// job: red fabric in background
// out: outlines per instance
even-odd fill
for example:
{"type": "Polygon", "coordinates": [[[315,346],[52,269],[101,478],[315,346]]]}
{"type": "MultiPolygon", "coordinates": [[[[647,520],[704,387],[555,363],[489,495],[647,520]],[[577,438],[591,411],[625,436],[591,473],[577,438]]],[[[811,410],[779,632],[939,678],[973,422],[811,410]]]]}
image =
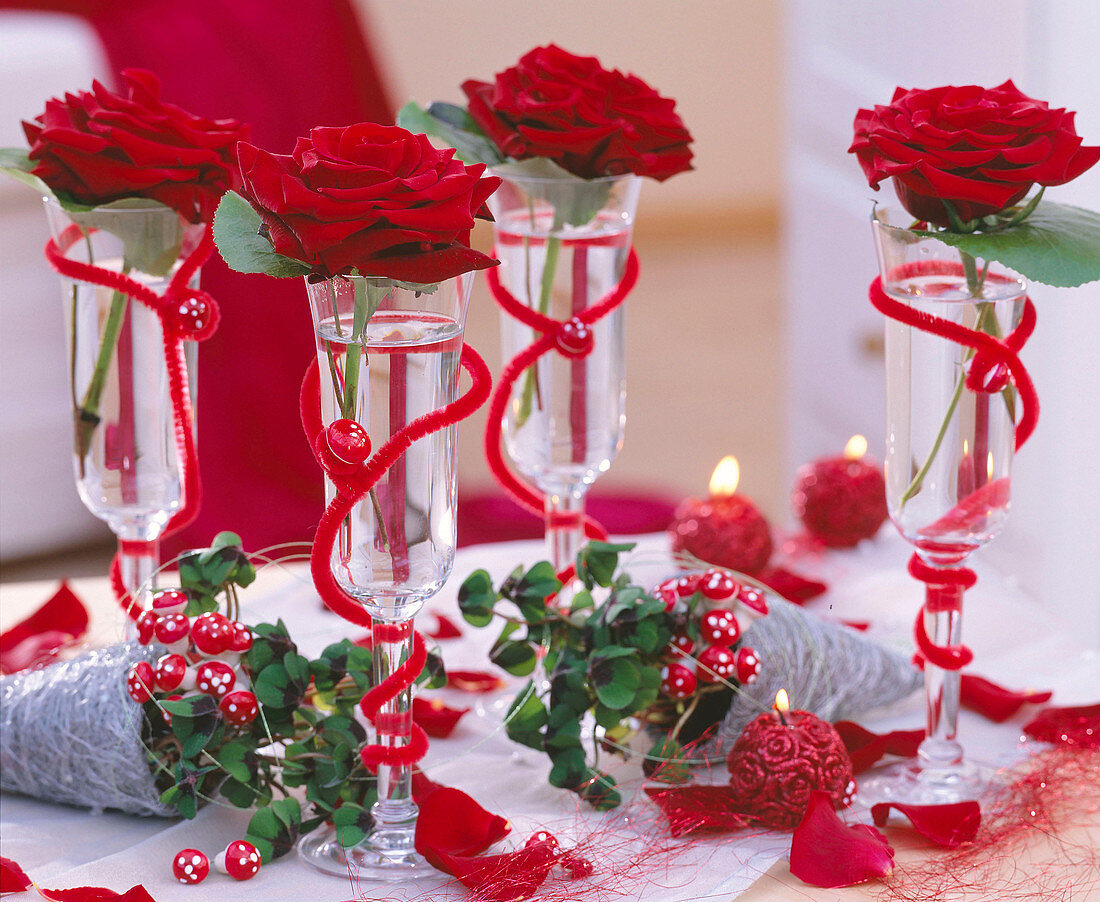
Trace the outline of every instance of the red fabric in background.
{"type": "MultiPolygon", "coordinates": [[[[317,125],[345,125],[361,121],[393,123],[393,110],[370,53],[368,39],[349,0],[0,0],[0,8],[71,13],[89,21],[103,43],[117,89],[117,73],[129,66],[147,68],[161,76],[163,98],[201,116],[236,118],[252,124],[252,143],[289,154],[297,137],[317,125]]],[[[223,315],[218,333],[201,347],[198,375],[198,450],[205,493],[197,521],[164,545],[163,560],[184,549],[208,544],[216,532],[229,528],[239,533],[250,551],[287,541],[309,541],[322,511],[322,479],[301,429],[298,414],[298,386],[314,351],[310,316],[301,279],[279,280],[230,272],[216,254],[203,269],[202,286],[218,300],[223,315]]]]}

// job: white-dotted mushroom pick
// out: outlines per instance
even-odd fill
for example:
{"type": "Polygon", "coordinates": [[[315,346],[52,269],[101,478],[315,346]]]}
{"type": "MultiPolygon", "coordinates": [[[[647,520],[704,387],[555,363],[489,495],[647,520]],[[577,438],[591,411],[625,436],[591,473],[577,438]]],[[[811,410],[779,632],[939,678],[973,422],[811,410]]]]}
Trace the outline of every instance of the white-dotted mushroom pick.
{"type": "Polygon", "coordinates": [[[236,682],[236,675],[232,667],[225,662],[216,660],[200,663],[195,670],[195,687],[201,692],[217,699],[221,699],[228,695],[234,687],[236,682]]]}
{"type": "Polygon", "coordinates": [[[136,702],[141,704],[151,699],[155,684],[155,675],[152,665],[146,661],[141,661],[134,664],[128,672],[126,685],[129,696],[136,702]]]}
{"type": "Polygon", "coordinates": [[[227,695],[221,700],[219,708],[228,723],[233,725],[240,726],[250,723],[259,713],[258,703],[254,694],[246,690],[238,690],[227,695]]]}
{"type": "Polygon", "coordinates": [[[256,848],[250,843],[244,840],[237,840],[229,844],[226,849],[218,854],[215,859],[215,868],[220,872],[228,875],[237,880],[247,880],[254,876],[259,871],[261,864],[261,857],[256,848]]]}
{"type": "Polygon", "coordinates": [[[715,683],[736,678],[736,657],[728,647],[713,645],[704,650],[698,657],[697,677],[700,681],[708,683],[715,683]]]}
{"type": "Polygon", "coordinates": [[[206,855],[197,849],[190,848],[182,850],[176,854],[172,866],[173,874],[179,882],[188,885],[198,884],[206,878],[210,869],[209,861],[206,855]]]}

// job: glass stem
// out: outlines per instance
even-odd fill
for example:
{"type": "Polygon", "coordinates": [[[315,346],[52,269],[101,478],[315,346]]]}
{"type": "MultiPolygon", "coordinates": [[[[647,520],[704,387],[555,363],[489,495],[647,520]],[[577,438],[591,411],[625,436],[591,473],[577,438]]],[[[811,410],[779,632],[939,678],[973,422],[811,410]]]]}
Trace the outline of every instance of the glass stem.
{"type": "MultiPolygon", "coordinates": [[[[399,858],[412,855],[414,851],[414,836],[418,808],[412,798],[411,785],[412,771],[410,767],[399,765],[380,765],[377,770],[377,800],[371,809],[375,827],[369,842],[381,855],[399,858]]],[[[413,643],[413,620],[387,621],[376,618],[372,621],[374,686],[387,679],[411,656],[413,643]]],[[[377,718],[375,743],[390,748],[402,748],[408,744],[412,725],[412,702],[413,690],[411,686],[383,706],[377,718]]]]}
{"type": "MultiPolygon", "coordinates": [[[[922,779],[934,782],[943,782],[956,775],[963,758],[962,746],[956,741],[958,712],[960,701],[960,671],[946,670],[926,661],[924,670],[926,701],[926,737],[919,747],[918,758],[922,779]]],[[[964,589],[960,586],[939,585],[931,583],[926,586],[926,603],[923,613],[925,630],[933,643],[939,646],[960,644],[961,639],[961,612],[964,589]]]]}
{"type": "Polygon", "coordinates": [[[585,542],[584,517],[585,486],[581,484],[564,487],[559,490],[545,490],[545,531],[548,557],[556,572],[560,572],[575,563],[577,553],[585,542]]]}
{"type": "Polygon", "coordinates": [[[156,575],[159,558],[159,541],[137,542],[120,540],[118,557],[121,577],[124,585],[133,603],[148,609],[148,598],[156,587],[156,575]]]}

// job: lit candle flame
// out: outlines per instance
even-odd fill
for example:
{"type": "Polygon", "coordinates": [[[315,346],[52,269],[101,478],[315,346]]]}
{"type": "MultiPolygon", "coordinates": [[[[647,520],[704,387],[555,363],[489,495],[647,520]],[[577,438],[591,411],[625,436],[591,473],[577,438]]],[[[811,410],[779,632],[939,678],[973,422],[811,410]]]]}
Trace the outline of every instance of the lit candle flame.
{"type": "Polygon", "coordinates": [[[852,436],[847,443],[844,450],[844,457],[849,460],[859,460],[866,454],[868,445],[866,438],[862,435],[857,434],[852,436]]]}
{"type": "Polygon", "coordinates": [[[777,693],[774,708],[781,724],[785,726],[788,726],[787,715],[789,712],[789,701],[787,691],[781,688],[777,693]]]}
{"type": "Polygon", "coordinates": [[[987,456],[986,466],[987,470],[987,481],[992,481],[995,467],[993,453],[989,452],[987,456]]]}
{"type": "Polygon", "coordinates": [[[731,496],[735,494],[740,479],[740,468],[737,458],[731,455],[726,455],[717,465],[711,477],[709,484],[709,491],[712,496],[731,496]]]}

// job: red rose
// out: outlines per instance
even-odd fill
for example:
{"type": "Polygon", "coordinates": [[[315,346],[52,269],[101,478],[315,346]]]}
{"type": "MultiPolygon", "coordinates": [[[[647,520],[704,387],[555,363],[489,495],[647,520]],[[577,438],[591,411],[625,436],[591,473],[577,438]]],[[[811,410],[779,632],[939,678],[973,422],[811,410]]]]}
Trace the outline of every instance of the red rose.
{"type": "Polygon", "coordinates": [[[995,213],[1021,200],[1034,184],[1048,186],[1064,184],[1083,173],[1100,159],[1100,147],[1084,147],[1074,128],[1074,113],[1050,108],[1047,103],[1027,97],[1010,80],[995,88],[945,86],[927,91],[897,88],[890,105],[858,111],[854,122],[855,138],[848,151],[856,154],[871,186],[876,190],[883,179],[892,178],[901,203],[915,218],[949,228],[951,223],[942,201],[952,202],[962,222],[995,213]]]}
{"type": "Polygon", "coordinates": [[[111,92],[95,80],[91,91],[49,100],[44,111],[33,123],[22,123],[30,146],[29,158],[37,163],[33,172],[54,191],[82,204],[97,205],[128,197],[149,197],[175,210],[189,222],[210,221],[223,193],[240,184],[233,154],[238,141],[248,136],[249,129],[235,120],[209,120],[159,100],[160,86],[157,76],[143,69],[127,69],[121,74],[129,89],[127,98],[111,92]]]}
{"type": "Polygon", "coordinates": [[[468,98],[470,115],[504,154],[518,160],[545,156],[575,175],[586,178],[632,173],[662,180],[691,168],[692,153],[688,146],[692,139],[674,108],[674,100],[662,97],[638,77],[604,69],[596,58],[575,56],[553,45],[530,50],[517,65],[498,74],[493,84],[472,80],[461,85],[468,98]]]}
{"type": "Polygon", "coordinates": [[[311,265],[315,274],[327,277],[352,271],[422,284],[436,283],[469,271],[496,265],[497,261],[468,247],[475,217],[491,219],[483,204],[501,182],[497,177],[482,177],[485,165],[466,166],[454,157],[454,150],[436,150],[424,135],[414,135],[399,127],[363,123],[342,128],[315,127],[308,138],[300,138],[291,156],[272,154],[242,142],[238,150],[244,182],[243,193],[261,217],[276,253],[311,265]]]}

